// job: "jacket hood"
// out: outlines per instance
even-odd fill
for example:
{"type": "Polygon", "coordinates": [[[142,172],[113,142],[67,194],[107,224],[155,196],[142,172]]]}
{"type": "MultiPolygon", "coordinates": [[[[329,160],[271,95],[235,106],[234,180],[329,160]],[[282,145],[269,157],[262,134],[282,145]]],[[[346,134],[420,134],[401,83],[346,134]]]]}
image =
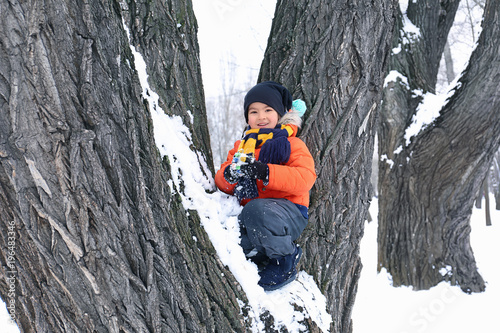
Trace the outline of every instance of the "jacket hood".
{"type": "Polygon", "coordinates": [[[279,125],[294,125],[300,128],[302,123],[302,120],[299,112],[295,111],[291,110],[293,111],[287,112],[283,117],[282,116],[278,122],[279,125]]]}

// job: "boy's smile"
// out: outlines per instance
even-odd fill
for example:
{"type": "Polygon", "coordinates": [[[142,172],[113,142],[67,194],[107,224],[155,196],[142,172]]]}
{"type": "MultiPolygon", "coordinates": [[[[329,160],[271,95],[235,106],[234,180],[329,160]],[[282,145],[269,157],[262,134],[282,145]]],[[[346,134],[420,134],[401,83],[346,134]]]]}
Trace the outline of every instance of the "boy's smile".
{"type": "Polygon", "coordinates": [[[263,103],[259,102],[253,102],[248,108],[248,124],[252,129],[267,128],[275,128],[279,120],[279,116],[278,112],[271,107],[263,103]]]}

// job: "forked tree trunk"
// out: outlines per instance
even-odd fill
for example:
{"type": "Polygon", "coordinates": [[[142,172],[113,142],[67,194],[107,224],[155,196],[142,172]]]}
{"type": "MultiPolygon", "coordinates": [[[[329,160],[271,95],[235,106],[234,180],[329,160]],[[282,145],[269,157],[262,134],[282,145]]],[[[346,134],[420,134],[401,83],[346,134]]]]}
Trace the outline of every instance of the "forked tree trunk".
{"type": "Polygon", "coordinates": [[[22,332],[241,332],[247,329],[237,301],[246,299],[232,276],[217,258],[195,212],[186,213],[178,198],[179,189],[171,189],[167,183],[171,178],[169,161],[161,159],[154,141],[151,118],[140,85],[124,24],[130,27],[132,42],[144,56],[148,67],[150,85],[159,93],[163,109],[170,114],[180,115],[193,134],[193,146],[211,166],[196,37],[196,25],[190,1],[128,1],[127,5],[105,0],[73,1],[48,0],[44,1],[0,1],[0,260],[1,264],[0,293],[9,306],[13,301],[15,319],[22,332]],[[188,109],[194,116],[192,124],[188,109]]]}
{"type": "Polygon", "coordinates": [[[485,11],[481,37],[456,90],[441,111],[436,121],[412,139],[409,145],[405,146],[404,133],[420,100],[413,95],[415,90],[433,91],[437,65],[456,6],[455,1],[409,2],[408,16],[420,29],[420,38],[404,46],[400,54],[393,56],[392,69],[397,70],[408,79],[408,85],[402,84],[401,80],[389,83],[385,91],[379,139],[380,155],[386,154],[392,165],[384,161],[380,163],[379,184],[380,196],[379,205],[379,269],[385,267],[392,276],[394,285],[410,285],[417,289],[427,289],[443,281],[448,281],[468,292],[478,292],[484,290],[485,284],[477,269],[470,243],[470,219],[474,200],[500,142],[500,94],[498,88],[498,79],[500,75],[500,25],[499,20],[500,0],[488,1],[485,11]],[[435,35],[436,27],[443,35],[435,35]]]}
{"type": "Polygon", "coordinates": [[[278,1],[259,81],[271,79],[282,83],[290,89],[295,98],[302,98],[308,106],[302,131],[299,135],[307,144],[315,160],[318,179],[312,191],[309,224],[299,242],[305,249],[301,267],[314,277],[328,301],[328,312],[334,317],[331,332],[344,333],[352,331],[351,313],[361,269],[359,246],[372,194],[370,178],[376,120],[380,102],[385,68],[389,53],[397,1],[335,1],[316,0],[295,2],[278,1]]]}

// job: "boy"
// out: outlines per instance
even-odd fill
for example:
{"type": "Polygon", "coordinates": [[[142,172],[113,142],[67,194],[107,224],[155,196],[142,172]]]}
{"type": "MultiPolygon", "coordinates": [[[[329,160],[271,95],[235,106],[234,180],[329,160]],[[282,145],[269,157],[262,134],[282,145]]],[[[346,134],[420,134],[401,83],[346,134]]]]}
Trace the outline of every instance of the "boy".
{"type": "Polygon", "coordinates": [[[294,243],[306,227],[308,220],[309,191],[312,187],[316,178],[313,159],[304,142],[296,136],[303,112],[292,109],[292,96],[286,88],[273,81],[258,83],[246,95],[244,101],[244,115],[248,126],[243,139],[236,142],[215,177],[215,182],[219,189],[238,198],[243,209],[239,217],[241,228],[241,245],[246,256],[258,263],[269,262],[259,273],[260,277],[259,285],[267,291],[277,289],[295,280],[297,273],[296,267],[302,254],[302,249],[294,243]],[[235,162],[243,160],[243,164],[235,162]]]}

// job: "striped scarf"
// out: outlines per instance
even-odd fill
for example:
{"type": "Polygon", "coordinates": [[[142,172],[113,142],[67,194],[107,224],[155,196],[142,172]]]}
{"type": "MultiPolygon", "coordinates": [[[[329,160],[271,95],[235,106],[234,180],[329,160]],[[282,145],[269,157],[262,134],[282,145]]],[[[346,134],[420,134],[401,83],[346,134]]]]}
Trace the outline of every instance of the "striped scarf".
{"type": "MultiPolygon", "coordinates": [[[[291,152],[290,143],[287,138],[294,135],[294,125],[278,125],[273,129],[251,129],[246,131],[244,136],[239,145],[238,152],[242,152],[249,156],[255,156],[255,150],[260,147],[260,151],[258,160],[263,163],[280,164],[284,164],[288,162],[291,152]]],[[[240,200],[245,199],[252,199],[258,196],[257,184],[255,180],[244,177],[241,177],[234,191],[235,196],[240,200]]]]}

